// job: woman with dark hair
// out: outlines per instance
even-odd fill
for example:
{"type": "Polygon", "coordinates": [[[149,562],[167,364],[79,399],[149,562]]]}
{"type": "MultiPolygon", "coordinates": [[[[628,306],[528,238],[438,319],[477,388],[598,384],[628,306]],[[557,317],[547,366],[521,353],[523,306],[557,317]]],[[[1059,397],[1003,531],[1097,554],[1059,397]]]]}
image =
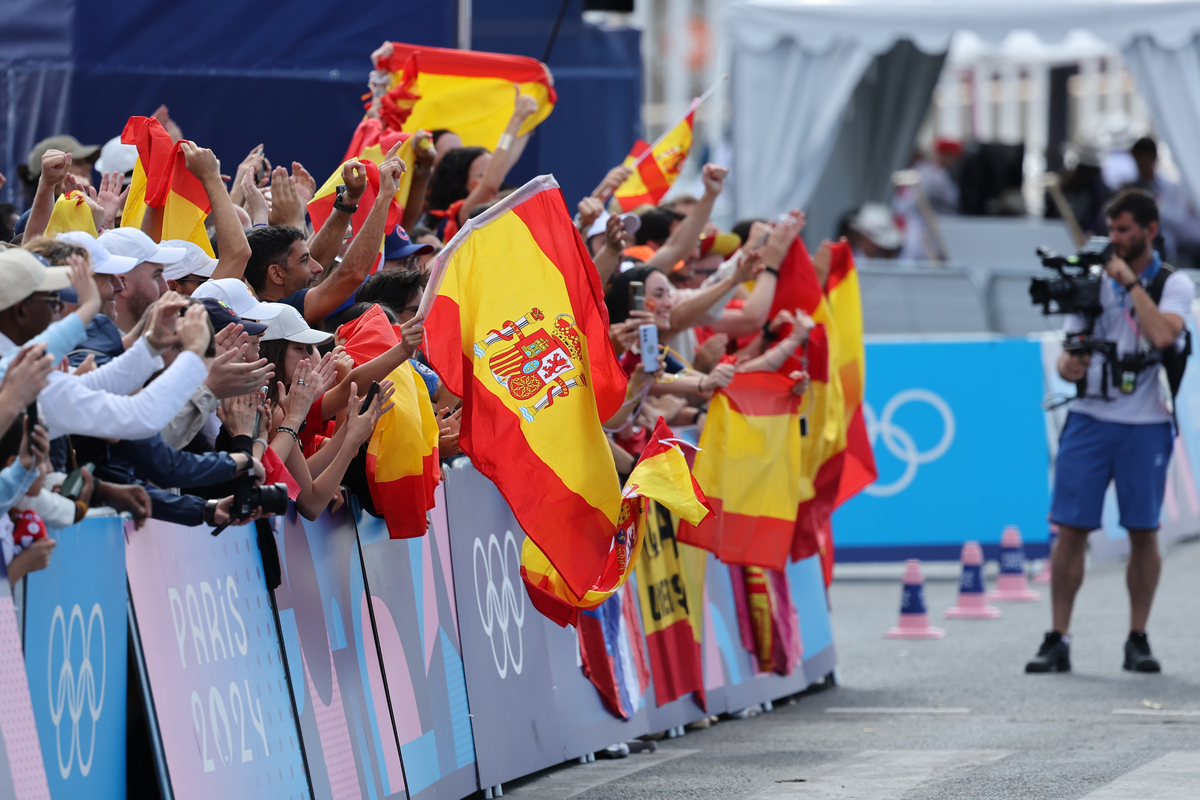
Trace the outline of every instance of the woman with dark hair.
{"type": "Polygon", "coordinates": [[[515,111],[493,154],[483,147],[460,147],[449,150],[440,160],[433,177],[429,195],[427,224],[442,241],[449,241],[465,223],[472,208],[494,200],[508,172],[523,152],[527,136],[518,137],[519,131],[526,118],[537,112],[537,100],[528,95],[521,95],[517,101],[515,111]]]}

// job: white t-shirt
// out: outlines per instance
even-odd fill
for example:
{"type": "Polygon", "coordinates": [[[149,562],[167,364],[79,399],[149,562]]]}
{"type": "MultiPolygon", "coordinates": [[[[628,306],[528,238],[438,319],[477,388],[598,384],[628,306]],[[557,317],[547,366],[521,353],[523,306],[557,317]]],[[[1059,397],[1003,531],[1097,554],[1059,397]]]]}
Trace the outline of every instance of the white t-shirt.
{"type": "MultiPolygon", "coordinates": [[[[1129,424],[1152,424],[1172,421],[1171,414],[1161,397],[1159,376],[1160,368],[1147,368],[1138,373],[1135,389],[1130,395],[1120,392],[1121,374],[1118,368],[1110,378],[1107,401],[1102,396],[1102,385],[1104,357],[1094,353],[1088,373],[1087,396],[1074,402],[1071,409],[1099,420],[1129,424]]],[[[1141,332],[1133,312],[1132,297],[1106,275],[1102,280],[1101,293],[1102,315],[1096,320],[1093,336],[1098,339],[1116,341],[1118,357],[1137,352],[1140,348],[1141,332]]],[[[1194,282],[1185,274],[1177,270],[1166,280],[1158,307],[1162,312],[1176,315],[1184,320],[1185,329],[1191,321],[1191,305],[1195,295],[1194,282]]],[[[1084,325],[1083,317],[1068,314],[1065,325],[1066,331],[1079,331],[1084,325]]],[[[1152,263],[1139,279],[1145,287],[1151,282],[1143,277],[1154,272],[1154,263],[1160,263],[1156,254],[1152,263]]],[[[1180,349],[1185,345],[1182,333],[1175,346],[1180,349]]]]}

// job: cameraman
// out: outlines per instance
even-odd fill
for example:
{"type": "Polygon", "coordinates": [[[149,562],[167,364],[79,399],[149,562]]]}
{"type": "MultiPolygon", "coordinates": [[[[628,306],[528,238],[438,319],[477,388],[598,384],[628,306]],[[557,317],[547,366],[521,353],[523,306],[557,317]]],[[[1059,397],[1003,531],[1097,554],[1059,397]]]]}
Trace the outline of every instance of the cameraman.
{"type": "MultiPolygon", "coordinates": [[[[1161,376],[1163,352],[1182,352],[1194,291],[1192,279],[1164,264],[1151,246],[1160,230],[1157,202],[1145,191],[1130,189],[1116,196],[1105,209],[1114,256],[1107,262],[1100,292],[1102,311],[1091,332],[1095,339],[1115,342],[1118,362],[1106,365],[1104,354],[1061,354],[1057,370],[1065,380],[1084,383],[1063,428],[1058,449],[1051,517],[1060,530],[1051,558],[1053,624],[1035,658],[1026,664],[1026,673],[1069,671],[1069,625],[1075,596],[1083,580],[1087,536],[1100,526],[1103,501],[1109,483],[1115,481],[1121,525],[1129,531],[1130,551],[1126,578],[1131,602],[1130,633],[1125,645],[1124,670],[1159,673],[1160,665],[1152,655],[1145,630],[1161,567],[1157,533],[1173,439],[1172,394],[1161,376]]],[[[1086,329],[1086,319],[1072,314],[1065,323],[1068,332],[1086,329]]]]}

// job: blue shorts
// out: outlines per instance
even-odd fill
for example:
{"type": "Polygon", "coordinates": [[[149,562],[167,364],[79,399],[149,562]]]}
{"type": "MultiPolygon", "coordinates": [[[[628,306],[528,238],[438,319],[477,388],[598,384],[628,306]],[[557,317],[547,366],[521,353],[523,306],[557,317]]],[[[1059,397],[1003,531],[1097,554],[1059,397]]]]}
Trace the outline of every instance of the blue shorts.
{"type": "Polygon", "coordinates": [[[1102,421],[1081,413],[1070,413],[1060,439],[1056,462],[1051,518],[1054,523],[1089,530],[1100,528],[1105,494],[1110,482],[1114,482],[1120,511],[1120,525],[1128,529],[1158,530],[1166,482],[1166,474],[1173,447],[1172,426],[1170,422],[1147,424],[1127,424],[1102,421]]]}

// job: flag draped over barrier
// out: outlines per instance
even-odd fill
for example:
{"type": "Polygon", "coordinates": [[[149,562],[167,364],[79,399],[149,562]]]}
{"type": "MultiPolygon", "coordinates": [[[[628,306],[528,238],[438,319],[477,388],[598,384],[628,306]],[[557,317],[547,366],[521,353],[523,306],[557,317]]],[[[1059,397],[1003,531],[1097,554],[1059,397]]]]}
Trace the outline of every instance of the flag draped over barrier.
{"type": "Polygon", "coordinates": [[[833,245],[827,292],[838,336],[840,361],[838,371],[842,382],[847,423],[847,440],[835,507],[840,505],[876,480],[878,474],[863,415],[862,404],[865,394],[865,353],[859,280],[849,243],[844,241],[833,245]]]}
{"type": "Polygon", "coordinates": [[[449,390],[464,400],[459,444],[482,473],[495,482],[524,529],[576,596],[582,596],[603,573],[613,544],[622,502],[615,464],[601,425],[624,401],[626,378],[618,365],[608,337],[608,320],[599,279],[552,176],[538,177],[466,225],[447,246],[434,267],[420,313],[426,312],[426,354],[449,390]]]}
{"type": "Polygon", "coordinates": [[[692,476],[683,453],[672,439],[672,432],[660,416],[651,438],[626,482],[616,536],[600,577],[592,587],[580,597],[573,592],[537,545],[527,537],[522,550],[522,575],[534,604],[543,614],[561,625],[578,624],[580,609],[593,609],[603,603],[623,585],[636,565],[643,544],[650,500],[655,500],[681,518],[698,525],[711,511],[707,500],[692,476]]]}
{"type": "Polygon", "coordinates": [[[623,165],[635,168],[633,173],[613,194],[624,212],[645,204],[657,204],[666,194],[680,173],[687,159],[692,145],[695,110],[697,103],[694,102],[685,117],[653,146],[640,139],[636,141],[623,165]]]}
{"type": "Polygon", "coordinates": [[[641,627],[636,614],[636,601],[627,583],[622,590],[615,593],[598,607],[580,612],[577,626],[583,672],[596,688],[610,712],[625,719],[631,719],[636,712],[642,695],[649,684],[650,673],[641,644],[641,627]]]}
{"type": "Polygon", "coordinates": [[[54,236],[60,233],[71,231],[83,231],[97,237],[95,221],[91,208],[87,203],[82,192],[75,190],[64,193],[55,201],[49,221],[45,230],[45,235],[54,236]]]}
{"type": "Polygon", "coordinates": [[[711,551],[725,563],[772,567],[781,571],[786,565],[800,498],[801,475],[799,418],[796,410],[801,399],[792,393],[793,381],[783,375],[767,372],[737,373],[731,384],[713,395],[694,468],[696,479],[712,506],[715,514],[698,525],[681,522],[678,540],[711,551]]]}
{"type": "Polygon", "coordinates": [[[391,88],[382,100],[380,115],[386,128],[405,131],[448,129],[458,135],[466,146],[495,148],[515,109],[517,94],[514,87],[538,100],[538,110],[523,123],[518,135],[527,135],[550,114],[558,100],[549,71],[540,61],[527,57],[393,43],[391,56],[376,63],[376,68],[391,73],[391,88]]]}

